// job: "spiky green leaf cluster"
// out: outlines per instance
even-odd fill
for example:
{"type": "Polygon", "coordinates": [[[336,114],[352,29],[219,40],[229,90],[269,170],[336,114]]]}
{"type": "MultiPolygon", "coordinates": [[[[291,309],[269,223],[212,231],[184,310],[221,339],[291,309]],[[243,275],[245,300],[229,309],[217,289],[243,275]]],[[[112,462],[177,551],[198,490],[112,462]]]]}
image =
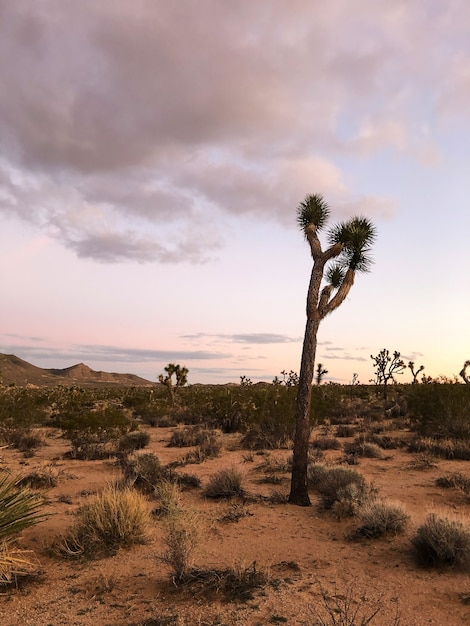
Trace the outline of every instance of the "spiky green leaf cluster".
{"type": "Polygon", "coordinates": [[[24,529],[37,523],[43,519],[45,515],[39,512],[44,503],[42,498],[25,487],[19,487],[16,481],[12,480],[6,472],[0,478],[0,542],[7,540],[17,535],[24,529]]]}
{"type": "Polygon", "coordinates": [[[304,201],[300,203],[297,212],[297,221],[300,228],[305,231],[307,227],[313,225],[318,231],[325,225],[330,213],[329,207],[321,194],[313,194],[311,195],[307,195],[304,201]]]}
{"type": "Polygon", "coordinates": [[[325,276],[326,282],[330,285],[335,289],[339,288],[344,278],[345,274],[345,268],[340,264],[337,263],[329,266],[326,271],[325,276]]]}
{"type": "Polygon", "coordinates": [[[365,217],[354,217],[346,222],[342,222],[334,226],[330,231],[328,236],[330,245],[341,242],[344,246],[340,261],[343,267],[347,267],[355,271],[368,272],[372,263],[372,259],[369,254],[376,237],[376,229],[370,220],[365,217]]]}

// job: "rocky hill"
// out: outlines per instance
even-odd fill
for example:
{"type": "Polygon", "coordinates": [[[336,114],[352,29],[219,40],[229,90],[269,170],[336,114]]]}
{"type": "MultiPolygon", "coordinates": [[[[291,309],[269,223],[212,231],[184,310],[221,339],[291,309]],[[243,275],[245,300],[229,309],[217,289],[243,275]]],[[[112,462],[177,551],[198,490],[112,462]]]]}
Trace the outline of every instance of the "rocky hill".
{"type": "Polygon", "coordinates": [[[132,374],[111,373],[93,370],[85,364],[80,363],[64,369],[46,369],[35,366],[14,355],[0,354],[0,383],[7,385],[14,384],[18,386],[23,386],[29,384],[40,386],[70,385],[93,386],[152,386],[152,382],[132,374]]]}

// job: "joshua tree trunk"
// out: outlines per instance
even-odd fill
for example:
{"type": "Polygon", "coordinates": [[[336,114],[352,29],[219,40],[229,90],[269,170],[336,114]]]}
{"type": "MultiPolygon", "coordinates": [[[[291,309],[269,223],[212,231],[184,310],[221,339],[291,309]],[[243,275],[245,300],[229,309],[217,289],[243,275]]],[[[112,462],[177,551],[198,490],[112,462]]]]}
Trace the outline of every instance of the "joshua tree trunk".
{"type": "Polygon", "coordinates": [[[297,396],[296,413],[296,427],[294,443],[295,453],[293,457],[291,484],[290,502],[302,506],[310,506],[307,481],[308,449],[311,427],[310,420],[311,396],[317,340],[317,334],[319,326],[319,320],[308,319],[306,324],[297,396]]]}

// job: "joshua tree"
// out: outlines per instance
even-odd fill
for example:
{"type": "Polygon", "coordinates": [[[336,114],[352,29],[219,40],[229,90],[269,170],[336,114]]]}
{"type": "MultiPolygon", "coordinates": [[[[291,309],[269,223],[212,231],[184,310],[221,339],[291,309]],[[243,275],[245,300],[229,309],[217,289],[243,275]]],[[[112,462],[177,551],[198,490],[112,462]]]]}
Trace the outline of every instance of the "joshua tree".
{"type": "Polygon", "coordinates": [[[398,374],[402,374],[406,366],[404,361],[400,357],[400,353],[394,350],[393,357],[390,356],[388,349],[383,349],[377,356],[370,355],[370,357],[374,362],[374,364],[376,377],[374,382],[378,385],[383,384],[383,392],[384,400],[387,400],[387,386],[389,381],[395,382],[394,376],[398,374]]]}
{"type": "Polygon", "coordinates": [[[158,378],[160,383],[164,384],[167,387],[170,397],[171,404],[174,405],[175,401],[175,387],[180,387],[184,386],[187,382],[187,375],[189,370],[185,367],[182,367],[178,364],[170,363],[164,369],[167,375],[160,374],[158,378]],[[176,380],[176,384],[174,388],[173,383],[172,377],[174,373],[176,380]]]}
{"type": "Polygon", "coordinates": [[[412,384],[418,384],[418,382],[417,378],[419,373],[424,370],[424,366],[422,364],[415,372],[415,364],[413,361],[409,361],[408,366],[412,374],[413,378],[412,384]]]}
{"type": "Polygon", "coordinates": [[[319,363],[317,365],[315,378],[318,385],[320,385],[325,375],[328,374],[328,370],[323,368],[323,364],[319,363]]]}
{"type": "Polygon", "coordinates": [[[369,253],[375,237],[375,228],[367,218],[355,217],[334,226],[328,233],[328,248],[323,251],[318,235],[329,217],[329,207],[320,194],[307,196],[297,209],[297,221],[309,244],[313,260],[313,264],[307,296],[307,319],[304,338],[296,404],[296,426],[294,440],[292,475],[289,502],[303,506],[310,506],[307,482],[308,448],[310,432],[310,412],[318,329],[322,319],[341,305],[347,296],[353,284],[356,271],[369,271],[371,263],[369,253]],[[320,288],[323,279],[327,282],[320,292],[320,288]]]}
{"type": "Polygon", "coordinates": [[[463,368],[459,374],[462,378],[466,384],[470,384],[470,377],[466,372],[467,368],[470,367],[470,360],[467,360],[464,364],[463,368]]]}

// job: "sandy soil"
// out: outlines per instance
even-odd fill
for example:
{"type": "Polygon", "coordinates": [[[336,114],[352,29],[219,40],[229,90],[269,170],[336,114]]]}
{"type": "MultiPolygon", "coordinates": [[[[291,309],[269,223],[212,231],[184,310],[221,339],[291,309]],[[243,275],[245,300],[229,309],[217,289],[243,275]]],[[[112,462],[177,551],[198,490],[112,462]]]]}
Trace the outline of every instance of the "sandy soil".
{"type": "MultiPolygon", "coordinates": [[[[357,469],[380,490],[381,497],[400,501],[413,518],[406,536],[383,539],[351,541],[346,536],[356,525],[352,519],[338,521],[331,513],[320,510],[312,493],[314,505],[308,508],[262,502],[216,502],[204,500],[199,489],[184,492],[184,503],[200,510],[209,523],[197,557],[197,565],[206,568],[219,568],[256,563],[256,567],[269,567],[271,583],[253,594],[250,600],[226,602],[222,596],[177,588],[171,582],[170,569],[157,558],[163,552],[162,523],[156,516],[150,543],[117,552],[115,556],[85,563],[63,560],[52,555],[50,545],[70,526],[76,509],[108,481],[121,475],[113,461],[76,461],[63,458],[69,444],[53,430],[45,432],[47,444],[31,458],[25,459],[19,451],[0,449],[0,466],[15,474],[25,474],[52,464],[58,475],[58,485],[47,492],[49,518],[24,532],[20,540],[20,547],[34,551],[41,564],[41,574],[15,588],[3,589],[0,598],[0,622],[1,626],[118,625],[259,625],[284,623],[294,625],[335,624],[327,615],[321,593],[323,588],[331,607],[335,596],[340,603],[351,593],[356,607],[368,615],[377,604],[381,608],[372,625],[392,625],[398,612],[401,626],[423,626],[429,624],[454,626],[470,622],[470,606],[464,603],[462,596],[470,596],[470,580],[467,574],[452,570],[426,570],[418,568],[413,559],[410,537],[429,511],[441,508],[469,512],[470,506],[456,490],[437,488],[435,478],[454,471],[468,473],[468,462],[439,460],[435,468],[425,470],[409,469],[414,457],[402,449],[388,451],[386,459],[361,459],[357,469]],[[220,519],[235,506],[247,513],[236,522],[224,522],[220,519]],[[323,613],[324,622],[320,621],[315,612],[323,613]]],[[[288,492],[289,476],[285,474],[281,485],[260,484],[263,473],[257,468],[264,457],[234,448],[236,435],[225,435],[223,454],[217,459],[186,466],[183,470],[200,476],[203,484],[219,469],[235,466],[244,472],[247,489],[252,493],[267,496],[274,490],[288,492]]],[[[180,458],[189,450],[165,447],[174,429],[148,428],[152,441],[146,451],[156,452],[163,464],[180,458]]],[[[326,451],[327,460],[332,460],[343,455],[340,451],[326,451]]],[[[270,455],[286,457],[289,451],[274,451],[270,455]]]]}

